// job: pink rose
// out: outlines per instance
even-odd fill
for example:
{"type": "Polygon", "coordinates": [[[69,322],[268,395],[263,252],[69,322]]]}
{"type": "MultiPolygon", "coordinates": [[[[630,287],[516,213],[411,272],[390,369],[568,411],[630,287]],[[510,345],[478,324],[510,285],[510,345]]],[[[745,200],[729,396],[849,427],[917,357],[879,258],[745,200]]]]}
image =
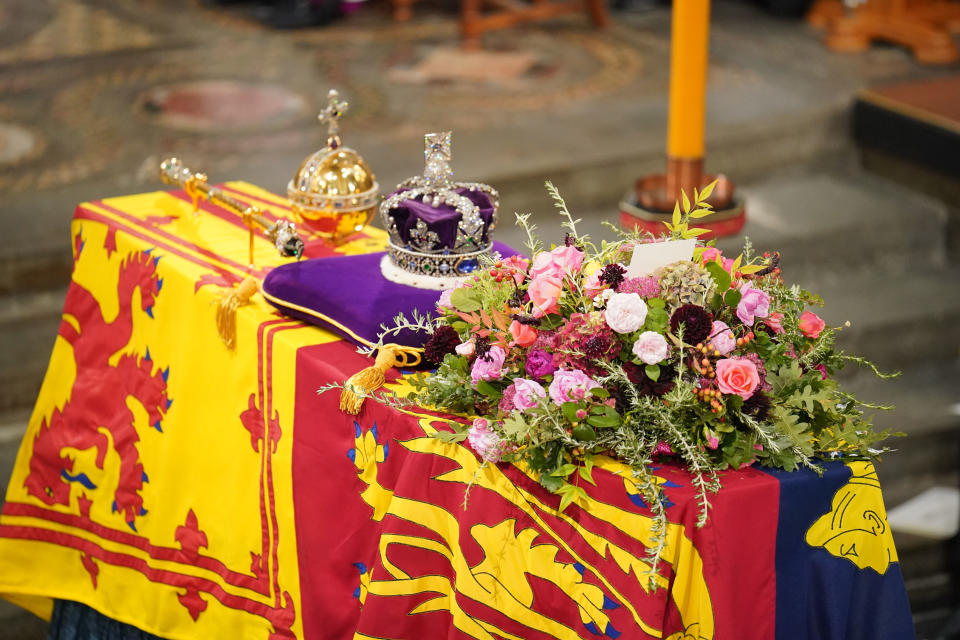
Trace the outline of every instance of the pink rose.
{"type": "Polygon", "coordinates": [[[745,324],[751,326],[753,325],[755,318],[766,318],[769,314],[769,306],[770,300],[768,294],[759,289],[753,288],[745,283],[740,290],[741,294],[741,299],[737,307],[736,313],[739,319],[745,324]]]}
{"type": "Polygon", "coordinates": [[[436,303],[436,308],[442,312],[443,311],[449,309],[453,309],[453,305],[451,301],[451,297],[454,289],[447,289],[442,292],[436,303]]]}
{"type": "Polygon", "coordinates": [[[531,276],[535,278],[547,275],[562,278],[566,275],[578,272],[582,265],[584,255],[582,251],[573,246],[564,246],[555,247],[551,252],[542,252],[536,255],[530,270],[531,276]]]}
{"type": "Polygon", "coordinates": [[[706,247],[702,254],[702,260],[704,264],[711,261],[715,261],[720,263],[727,272],[731,271],[734,261],[734,260],[723,257],[721,251],[715,247],[706,247]]]}
{"type": "Polygon", "coordinates": [[[541,399],[546,396],[546,392],[542,386],[533,380],[518,378],[514,380],[512,387],[516,390],[513,399],[514,406],[522,411],[535,407],[541,399]]]}
{"type": "Polygon", "coordinates": [[[825,326],[824,321],[815,314],[809,311],[804,311],[800,316],[798,325],[801,332],[806,336],[810,338],[818,338],[825,326]]]}
{"type": "Polygon", "coordinates": [[[704,427],[703,432],[707,447],[712,450],[716,450],[719,446],[719,439],[717,433],[707,427],[704,427]]]}
{"type": "Polygon", "coordinates": [[[776,334],[781,334],[785,332],[782,326],[783,313],[775,312],[769,315],[764,321],[774,332],[776,334]]]}
{"type": "Polygon", "coordinates": [[[631,333],[643,326],[647,313],[647,305],[638,293],[614,293],[609,300],[604,315],[607,325],[617,333],[631,333]]]}
{"type": "Polygon", "coordinates": [[[826,367],[822,364],[818,364],[813,368],[820,372],[822,380],[826,380],[829,376],[826,367]]]}
{"type": "Polygon", "coordinates": [[[703,263],[716,260],[722,256],[722,251],[714,247],[706,247],[703,251],[701,255],[703,263]]]}
{"type": "Polygon", "coordinates": [[[590,298],[594,298],[603,290],[606,285],[600,280],[601,270],[598,270],[584,280],[583,287],[585,295],[590,298]]]}
{"type": "Polygon", "coordinates": [[[736,340],[734,334],[730,330],[727,324],[721,321],[713,321],[709,341],[713,348],[722,355],[726,355],[736,348],[736,340]]]}
{"type": "Polygon", "coordinates": [[[455,347],[455,352],[459,355],[466,357],[473,355],[475,351],[475,342],[472,337],[469,341],[461,343],[455,347]]]}
{"type": "Polygon", "coordinates": [[[509,445],[494,431],[490,427],[489,421],[484,418],[476,418],[468,431],[468,442],[475,452],[488,462],[498,462],[501,458],[503,454],[509,450],[509,445]]]}
{"type": "Polygon", "coordinates": [[[759,376],[756,366],[753,362],[745,358],[727,358],[719,360],[716,364],[716,375],[717,385],[722,394],[739,394],[745,401],[752,395],[760,383],[759,376]]]}
{"type": "Polygon", "coordinates": [[[555,313],[559,312],[558,301],[562,291],[562,280],[554,276],[540,276],[534,278],[531,282],[527,291],[531,301],[534,305],[533,312],[534,317],[538,318],[551,313],[555,313]]]}
{"type": "Polygon", "coordinates": [[[506,355],[504,349],[499,346],[492,346],[485,356],[476,358],[472,366],[471,375],[472,382],[476,384],[481,380],[498,380],[502,375],[502,368],[506,355]]]}
{"type": "Polygon", "coordinates": [[[569,370],[565,369],[555,371],[553,380],[549,387],[549,394],[552,401],[559,406],[566,402],[576,402],[585,398],[589,390],[602,386],[578,369],[569,370]]]}
{"type": "Polygon", "coordinates": [[[632,347],[632,351],[640,360],[649,365],[656,364],[666,359],[669,353],[669,346],[663,335],[652,331],[644,331],[638,338],[632,347]]]}
{"type": "Polygon", "coordinates": [[[533,344],[537,338],[537,331],[534,327],[521,323],[514,319],[509,326],[509,331],[513,339],[513,343],[521,347],[527,347],[533,344]]]}

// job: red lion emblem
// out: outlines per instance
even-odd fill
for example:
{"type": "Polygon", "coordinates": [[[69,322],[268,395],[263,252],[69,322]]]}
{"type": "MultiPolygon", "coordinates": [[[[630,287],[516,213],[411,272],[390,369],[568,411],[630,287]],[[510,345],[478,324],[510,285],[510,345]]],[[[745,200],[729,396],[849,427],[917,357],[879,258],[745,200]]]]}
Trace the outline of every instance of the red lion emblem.
{"type": "Polygon", "coordinates": [[[140,307],[152,317],[152,308],[163,284],[155,269],[160,259],[145,251],[128,254],[120,264],[118,286],[119,313],[110,323],[104,319],[99,301],[75,280],[67,293],[59,335],[72,345],[77,374],[68,400],[61,409],[55,409],[48,421],[44,420],[34,440],[29,473],[24,483],[27,492],[49,505],[70,503],[70,483],[78,482],[90,490],[96,487],[85,473],[73,474],[74,459],[62,452],[67,446],[81,451],[96,447],[96,466],[102,470],[111,442],[121,461],[118,485],[114,497],[113,510],[121,513],[129,527],[135,531],[135,518],[146,514],[140,492],[148,478],[140,461],[137,445],[139,441],[133,414],[126,404],[128,396],[135,398],[148,413],[150,424],[160,431],[163,417],[171,403],[166,394],[169,369],[154,372],[149,350],[143,357],[125,352],[113,367],[109,363],[110,358],[127,347],[132,333],[132,308],[134,291],[140,289],[140,307]]]}

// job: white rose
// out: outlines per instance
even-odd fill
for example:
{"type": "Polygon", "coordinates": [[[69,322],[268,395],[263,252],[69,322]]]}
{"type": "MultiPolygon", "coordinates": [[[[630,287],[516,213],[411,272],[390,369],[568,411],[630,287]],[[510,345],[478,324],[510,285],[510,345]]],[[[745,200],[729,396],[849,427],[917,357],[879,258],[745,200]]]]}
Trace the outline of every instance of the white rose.
{"type": "Polygon", "coordinates": [[[638,293],[615,293],[609,299],[604,315],[606,322],[611,329],[618,333],[630,333],[639,329],[644,323],[647,313],[647,305],[638,293]]]}
{"type": "Polygon", "coordinates": [[[632,347],[632,351],[640,360],[649,365],[657,364],[667,358],[669,351],[669,345],[663,335],[652,331],[644,331],[639,337],[632,347]]]}

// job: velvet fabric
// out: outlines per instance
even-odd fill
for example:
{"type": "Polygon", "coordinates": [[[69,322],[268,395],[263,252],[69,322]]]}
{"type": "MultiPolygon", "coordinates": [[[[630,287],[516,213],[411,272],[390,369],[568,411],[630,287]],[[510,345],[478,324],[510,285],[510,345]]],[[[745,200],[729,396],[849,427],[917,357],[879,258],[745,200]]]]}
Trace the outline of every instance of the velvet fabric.
{"type": "MultiPolygon", "coordinates": [[[[420,219],[427,223],[428,230],[436,233],[440,241],[429,249],[436,252],[445,249],[453,249],[456,242],[458,225],[462,215],[452,205],[446,204],[434,207],[418,199],[414,200],[405,200],[392,210],[390,214],[396,223],[398,234],[404,243],[410,242],[410,233],[420,219]]],[[[487,194],[478,190],[472,191],[466,188],[460,188],[455,191],[469,199],[479,208],[479,214],[484,223],[482,236],[479,240],[481,246],[487,242],[488,232],[495,210],[492,202],[487,194]]],[[[397,192],[407,191],[403,189],[397,192]]]]}
{"type": "MultiPolygon", "coordinates": [[[[263,281],[262,287],[268,301],[288,316],[332,330],[356,343],[375,343],[382,330],[381,325],[393,326],[393,320],[401,311],[409,320],[414,309],[426,316],[434,315],[441,291],[421,289],[388,281],[381,275],[380,264],[384,252],[306,260],[280,266],[272,270],[263,281]]],[[[389,338],[388,342],[416,348],[422,347],[428,334],[405,331],[389,338]]],[[[516,255],[516,251],[501,243],[494,243],[493,249],[505,257],[516,255]]]]}

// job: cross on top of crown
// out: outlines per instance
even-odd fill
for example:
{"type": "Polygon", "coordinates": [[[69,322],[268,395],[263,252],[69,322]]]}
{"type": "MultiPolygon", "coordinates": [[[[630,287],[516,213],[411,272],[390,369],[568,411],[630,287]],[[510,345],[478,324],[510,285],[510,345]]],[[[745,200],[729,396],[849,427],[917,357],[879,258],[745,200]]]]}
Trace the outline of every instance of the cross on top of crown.
{"type": "Polygon", "coordinates": [[[331,89],[328,93],[328,105],[319,113],[318,118],[320,122],[328,125],[328,146],[332,149],[340,146],[339,127],[339,119],[348,111],[349,103],[340,99],[339,92],[335,89],[331,89]]]}
{"type": "Polygon", "coordinates": [[[424,177],[435,186],[448,186],[453,173],[449,163],[451,159],[451,140],[452,132],[445,132],[425,134],[425,148],[424,152],[425,166],[424,177]]]}

